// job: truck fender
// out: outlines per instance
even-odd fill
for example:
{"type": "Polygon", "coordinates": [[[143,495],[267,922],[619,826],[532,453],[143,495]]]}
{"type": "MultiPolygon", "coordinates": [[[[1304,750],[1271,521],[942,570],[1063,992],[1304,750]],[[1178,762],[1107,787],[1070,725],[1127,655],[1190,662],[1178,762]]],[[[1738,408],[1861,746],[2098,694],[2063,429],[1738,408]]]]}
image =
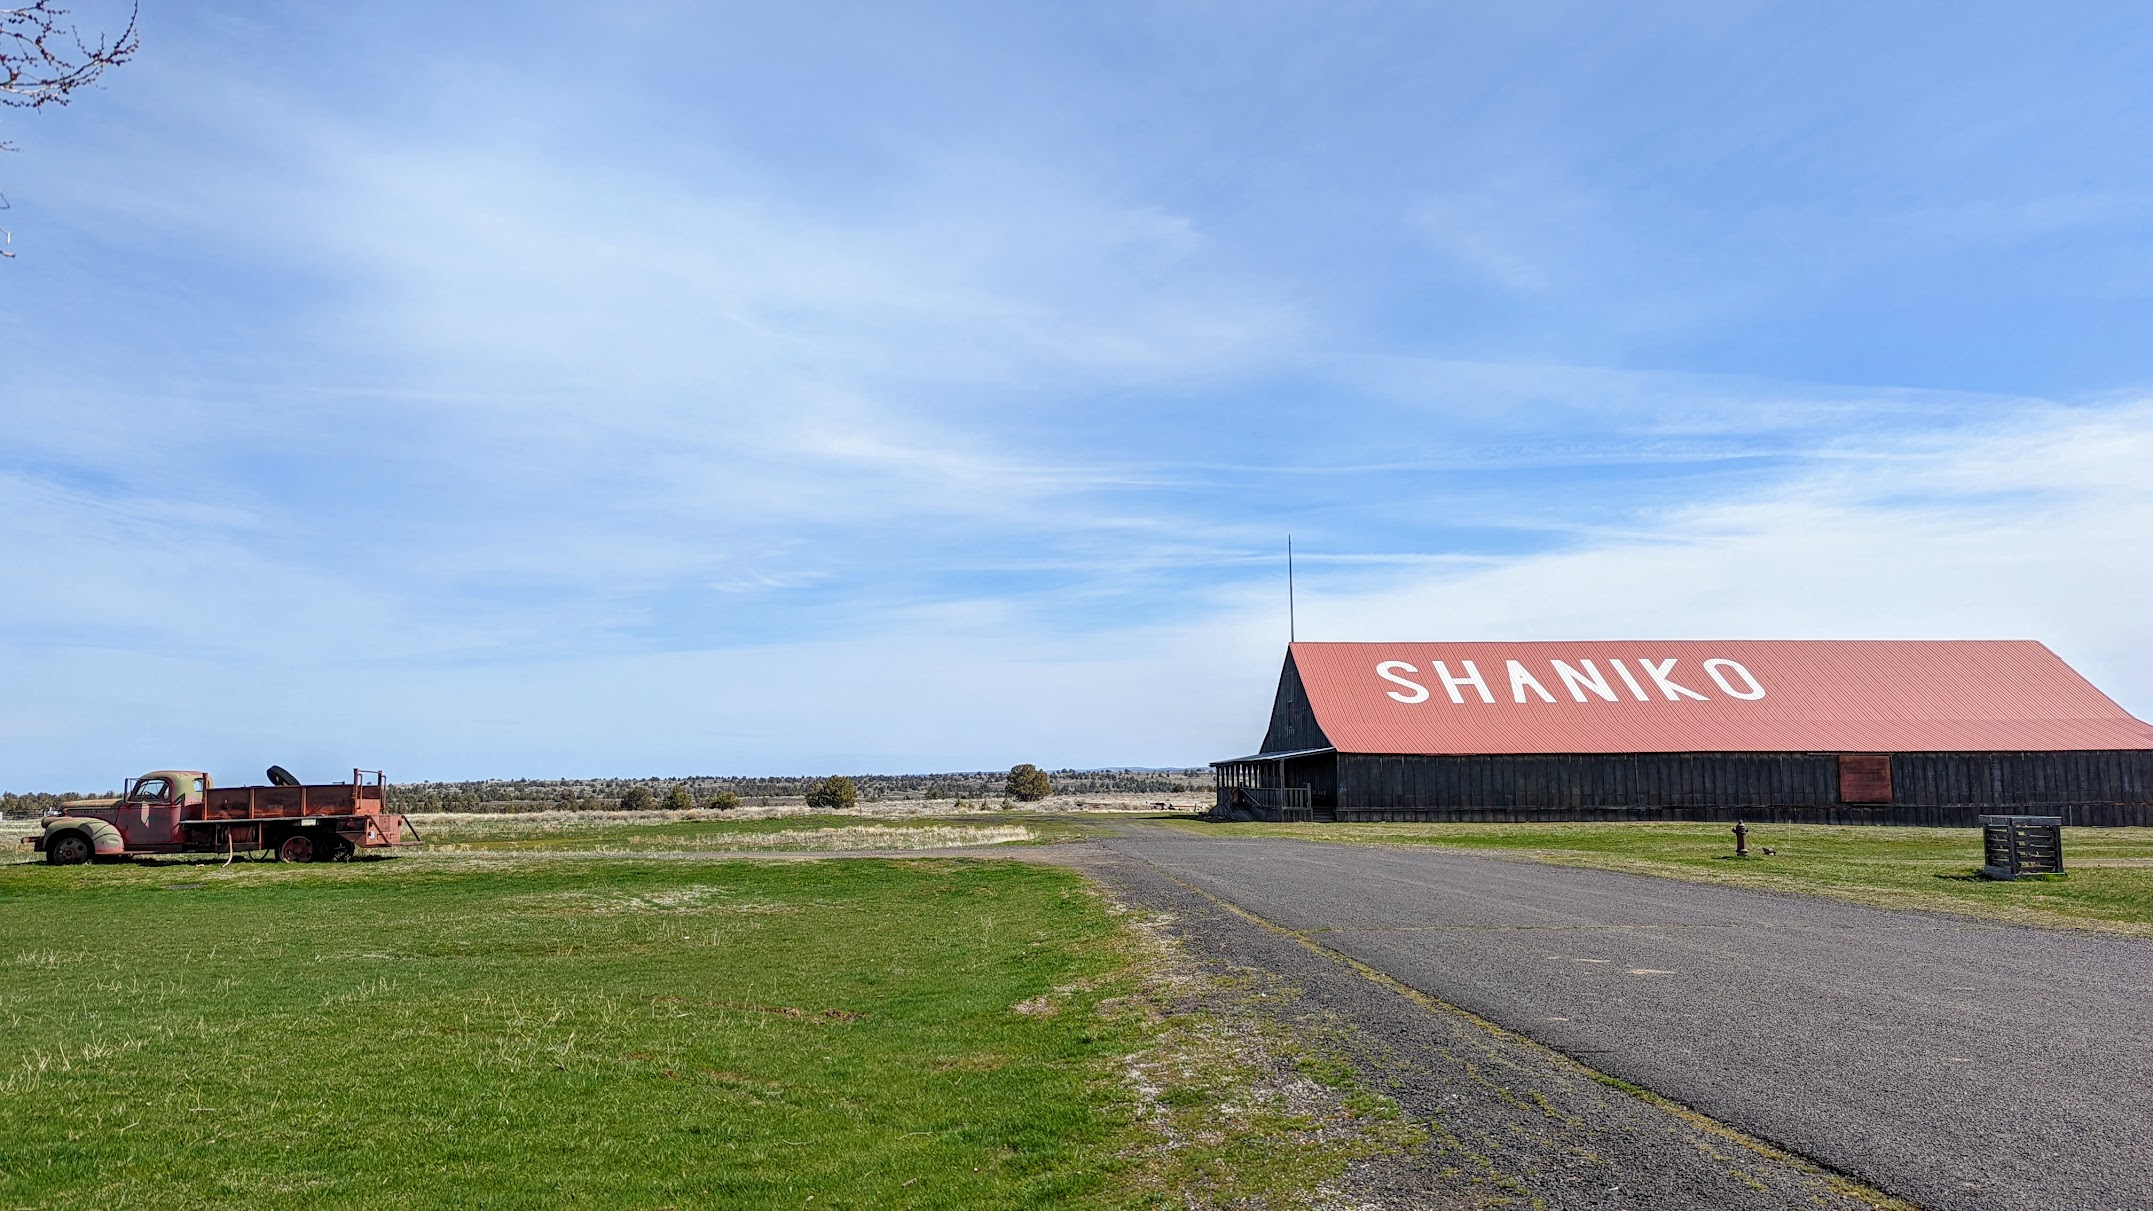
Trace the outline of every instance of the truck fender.
{"type": "Polygon", "coordinates": [[[63,816],[45,821],[45,837],[49,838],[59,831],[70,830],[82,832],[91,842],[94,854],[101,857],[122,855],[125,847],[123,836],[114,825],[104,820],[63,816]]]}

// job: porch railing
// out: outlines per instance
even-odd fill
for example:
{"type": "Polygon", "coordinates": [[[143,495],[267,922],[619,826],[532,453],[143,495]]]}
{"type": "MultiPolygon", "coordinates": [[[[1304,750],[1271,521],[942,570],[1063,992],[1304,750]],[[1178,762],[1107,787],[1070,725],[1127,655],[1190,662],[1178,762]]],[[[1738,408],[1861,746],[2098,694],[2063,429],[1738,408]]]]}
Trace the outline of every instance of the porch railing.
{"type": "Polygon", "coordinates": [[[1231,816],[1237,807],[1263,820],[1286,822],[1312,822],[1314,818],[1311,797],[1311,787],[1220,787],[1216,814],[1223,816],[1231,816]]]}

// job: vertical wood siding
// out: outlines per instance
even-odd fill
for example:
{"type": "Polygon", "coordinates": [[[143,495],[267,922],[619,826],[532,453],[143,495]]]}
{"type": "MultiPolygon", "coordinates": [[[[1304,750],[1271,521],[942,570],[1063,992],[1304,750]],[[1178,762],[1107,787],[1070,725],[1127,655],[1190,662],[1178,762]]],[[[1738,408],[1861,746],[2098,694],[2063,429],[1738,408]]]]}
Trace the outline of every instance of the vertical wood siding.
{"type": "Polygon", "coordinates": [[[1328,747],[1330,743],[1318,725],[1293,659],[1289,655],[1284,665],[1272,710],[1270,723],[1260,752],[1286,752],[1328,747]]]}
{"type": "Polygon", "coordinates": [[[1285,763],[1285,785],[1305,788],[1310,790],[1312,807],[1335,807],[1337,802],[1338,759],[1334,753],[1319,756],[1293,759],[1285,763]]]}
{"type": "MultiPolygon", "coordinates": [[[[1841,802],[1838,753],[1756,753],[1431,756],[1340,755],[1336,760],[1335,795],[1340,820],[1731,820],[1972,826],[1981,813],[2036,807],[2073,825],[2153,825],[2153,751],[1893,754],[1890,759],[1893,803],[1866,805],[1841,802]]],[[[1312,784],[1321,760],[1294,763],[1302,784],[1312,784]]]]}

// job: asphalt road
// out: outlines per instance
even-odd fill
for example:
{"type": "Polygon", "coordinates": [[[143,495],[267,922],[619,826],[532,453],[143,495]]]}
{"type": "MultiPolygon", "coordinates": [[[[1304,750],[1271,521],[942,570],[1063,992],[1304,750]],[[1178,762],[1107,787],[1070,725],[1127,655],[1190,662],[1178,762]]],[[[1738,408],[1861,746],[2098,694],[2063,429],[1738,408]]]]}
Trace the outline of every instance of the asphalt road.
{"type": "Polygon", "coordinates": [[[1894,1194],[1932,1208],[2153,1208],[2153,942],[1867,908],[1826,900],[1414,849],[1191,835],[1168,827],[1132,827],[1102,846],[1120,862],[1152,869],[1577,1059],[1894,1194]]]}

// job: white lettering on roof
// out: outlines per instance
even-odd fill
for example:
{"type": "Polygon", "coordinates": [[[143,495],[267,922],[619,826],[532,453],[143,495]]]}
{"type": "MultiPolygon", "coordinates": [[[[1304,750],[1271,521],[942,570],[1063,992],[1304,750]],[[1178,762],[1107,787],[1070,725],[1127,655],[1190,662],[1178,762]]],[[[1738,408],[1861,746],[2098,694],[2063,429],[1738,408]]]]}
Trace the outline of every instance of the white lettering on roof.
{"type": "Polygon", "coordinates": [[[1506,664],[1514,702],[1522,704],[1526,701],[1525,691],[1528,685],[1543,702],[1554,703],[1555,699],[1539,681],[1518,660],[1507,660],[1506,664]]]}
{"type": "Polygon", "coordinates": [[[1397,672],[1417,673],[1416,667],[1410,663],[1392,660],[1380,662],[1376,667],[1377,675],[1413,692],[1409,695],[1400,693],[1396,690],[1387,691],[1387,695],[1400,703],[1413,704],[1427,701],[1431,695],[1426,687],[1397,675],[1397,672]]]}
{"type": "Polygon", "coordinates": [[[1674,682],[1670,678],[1671,671],[1678,662],[1678,658],[1670,658],[1656,665],[1652,660],[1640,658],[1639,663],[1654,682],[1663,692],[1669,701],[1678,701],[1685,698],[1701,701],[1709,701],[1706,695],[1674,682]]]}
{"type": "Polygon", "coordinates": [[[1764,698],[1766,691],[1746,667],[1735,661],[1722,658],[1713,658],[1702,662],[1705,671],[1721,689],[1731,697],[1743,700],[1752,701],[1764,698]],[[1737,689],[1728,682],[1722,670],[1730,670],[1738,675],[1746,685],[1746,691],[1737,689]]]}
{"type": "Polygon", "coordinates": [[[1551,662],[1555,671],[1576,702],[1586,702],[1585,692],[1589,690],[1603,701],[1616,701],[1615,693],[1590,659],[1581,660],[1582,672],[1560,659],[1551,662]]]}
{"type": "MultiPolygon", "coordinates": [[[[1619,702],[1621,696],[1593,659],[1549,660],[1553,675],[1576,703],[1619,702]]],[[[1701,662],[1704,673],[1729,699],[1756,701],[1766,697],[1766,687],[1744,664],[1727,658],[1711,658],[1701,662]]],[[[1461,661],[1463,675],[1453,673],[1445,661],[1432,661],[1429,669],[1454,706],[1468,703],[1462,690],[1471,686],[1482,704],[1494,704],[1496,699],[1474,661],[1461,661]]],[[[1398,688],[1386,690],[1387,696],[1404,705],[1422,704],[1433,700],[1428,686],[1405,675],[1421,675],[1414,663],[1388,659],[1374,665],[1376,676],[1398,688]]],[[[1636,663],[1667,702],[1710,701],[1710,696],[1674,679],[1679,658],[1656,661],[1639,657],[1636,663]]],[[[1513,703],[1526,704],[1528,690],[1543,703],[1556,703],[1557,698],[1525,662],[1513,659],[1504,661],[1513,703]]],[[[1638,703],[1656,700],[1622,659],[1609,657],[1605,662],[1638,703]]]]}
{"type": "Polygon", "coordinates": [[[1649,696],[1620,658],[1610,658],[1609,663],[1627,686],[1637,701],[1645,702],[1650,700],[1649,696]]]}
{"type": "Polygon", "coordinates": [[[1492,704],[1495,700],[1472,660],[1462,662],[1467,675],[1461,678],[1454,678],[1443,661],[1433,662],[1433,669],[1443,684],[1452,703],[1462,705],[1464,701],[1460,687],[1470,685],[1476,689],[1483,703],[1492,704]]]}

